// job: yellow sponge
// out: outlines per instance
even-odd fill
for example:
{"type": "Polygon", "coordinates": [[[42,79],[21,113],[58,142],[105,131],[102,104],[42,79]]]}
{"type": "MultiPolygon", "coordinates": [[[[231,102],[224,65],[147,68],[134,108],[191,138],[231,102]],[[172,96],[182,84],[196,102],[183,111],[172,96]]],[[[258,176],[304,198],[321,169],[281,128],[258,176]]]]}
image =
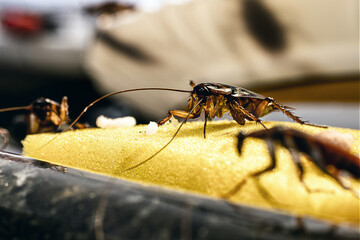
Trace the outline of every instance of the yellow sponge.
{"type": "MultiPolygon", "coordinates": [[[[232,121],[215,121],[208,124],[206,140],[203,136],[203,122],[194,122],[185,124],[173,142],[162,152],[146,163],[132,170],[124,172],[124,170],[146,159],[157,151],[171,139],[176,129],[172,124],[161,126],[155,135],[145,135],[145,125],[115,129],[88,129],[65,132],[61,134],[42,134],[30,135],[23,141],[24,149],[24,155],[46,161],[55,164],[118,177],[139,181],[145,184],[156,184],[161,186],[190,191],[217,197],[227,192],[250,174],[263,169],[270,163],[270,157],[265,144],[262,140],[248,138],[244,144],[243,155],[239,155],[236,148],[237,141],[236,137],[239,131],[250,132],[262,129],[260,125],[250,122],[244,126],[240,126],[232,121]],[[55,140],[46,144],[56,136],[55,140]]],[[[348,191],[343,189],[333,180],[325,175],[303,156],[302,160],[305,164],[305,182],[315,193],[308,193],[298,179],[298,172],[288,152],[283,148],[277,148],[278,165],[273,171],[262,175],[259,181],[280,205],[276,205],[300,215],[309,215],[337,222],[345,222],[359,224],[359,200],[348,191]]],[[[263,198],[255,184],[254,180],[250,179],[239,192],[232,196],[230,200],[264,208],[272,208],[276,207],[263,198]]],[[[279,124],[294,128],[311,134],[315,134],[325,130],[321,128],[305,126],[295,123],[263,122],[269,128],[279,124]]],[[[341,133],[350,133],[355,139],[351,152],[359,155],[360,143],[360,130],[330,128],[341,133]]],[[[355,180],[355,186],[359,187],[359,182],[355,180]]]]}

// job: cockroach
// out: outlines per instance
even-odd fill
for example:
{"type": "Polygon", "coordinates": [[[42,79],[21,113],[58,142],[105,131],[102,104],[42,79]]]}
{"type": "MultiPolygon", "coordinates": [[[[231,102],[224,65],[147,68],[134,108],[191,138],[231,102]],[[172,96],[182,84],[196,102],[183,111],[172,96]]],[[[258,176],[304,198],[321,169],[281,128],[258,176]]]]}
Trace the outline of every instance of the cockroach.
{"type": "MultiPolygon", "coordinates": [[[[188,117],[190,119],[199,117],[202,112],[205,112],[204,133],[204,138],[206,138],[206,128],[207,120],[216,117],[221,118],[225,113],[229,113],[236,122],[241,125],[245,125],[245,120],[254,121],[262,125],[266,130],[266,126],[261,122],[260,117],[266,115],[275,110],[280,111],[295,121],[301,124],[320,127],[326,127],[319,125],[311,124],[301,120],[300,117],[294,115],[290,110],[292,108],[280,104],[270,97],[265,97],[244,88],[217,83],[201,83],[196,85],[192,80],[190,84],[193,88],[190,99],[189,105],[189,109],[193,109],[188,117]]],[[[168,121],[173,115],[184,119],[189,113],[184,111],[176,110],[170,110],[165,118],[158,123],[161,125],[168,121]]]]}
{"type": "Polygon", "coordinates": [[[3,143],[0,149],[0,150],[4,150],[8,144],[9,142],[9,131],[7,129],[1,128],[0,129],[0,135],[3,140],[3,143]]]}
{"type": "Polygon", "coordinates": [[[133,169],[145,163],[157,155],[171,143],[178,133],[184,123],[189,119],[194,119],[199,117],[203,111],[205,114],[204,131],[203,129],[204,137],[206,139],[206,131],[207,121],[216,117],[221,118],[225,113],[229,113],[236,122],[241,125],[244,125],[246,120],[250,121],[254,121],[260,124],[266,129],[266,127],[259,118],[275,110],[280,111],[295,121],[301,124],[319,127],[326,127],[326,126],[311,124],[302,120],[291,112],[292,108],[280,104],[271,97],[265,97],[244,88],[217,83],[201,83],[196,85],[193,81],[190,81],[190,85],[193,89],[192,91],[166,88],[140,88],[116,91],[103,96],[97,99],[84,108],[84,109],[69,127],[76,123],[87,110],[96,103],[105,98],[118,94],[129,92],[153,90],[183,92],[190,93],[188,112],[180,110],[169,110],[167,116],[157,124],[162,125],[171,119],[172,116],[180,117],[184,119],[169,142],[151,156],[138,164],[127,169],[125,171],[133,169]]]}
{"type": "MultiPolygon", "coordinates": [[[[360,158],[346,150],[330,142],[318,138],[297,130],[281,126],[277,126],[270,129],[257,131],[246,134],[239,132],[238,139],[237,149],[241,155],[244,141],[247,138],[255,138],[262,139],[266,142],[271,158],[271,162],[269,166],[262,170],[251,175],[250,177],[254,177],[256,178],[263,174],[272,170],[276,167],[276,163],[275,150],[276,144],[283,146],[288,150],[299,171],[299,179],[307,191],[311,192],[303,180],[304,173],[304,169],[300,159],[300,153],[305,154],[311,162],[313,162],[322,172],[336,181],[344,189],[348,190],[351,188],[342,181],[341,176],[348,175],[356,179],[360,179],[360,158]]],[[[233,195],[240,190],[246,180],[246,179],[236,186],[223,197],[227,198],[233,195]]]]}
{"type": "MultiPolygon", "coordinates": [[[[70,122],[69,115],[69,111],[68,100],[66,96],[64,96],[60,104],[57,102],[44,97],[38,98],[29,105],[27,106],[5,108],[0,110],[0,112],[16,111],[21,110],[25,110],[29,112],[25,117],[25,121],[27,126],[27,134],[31,134],[49,132],[54,132],[56,131],[70,122]]],[[[0,130],[0,134],[4,140],[3,149],[9,141],[9,135],[7,130],[2,129],[4,130],[0,130]]],[[[83,128],[86,126],[82,124],[76,124],[76,128],[83,128]]]]}

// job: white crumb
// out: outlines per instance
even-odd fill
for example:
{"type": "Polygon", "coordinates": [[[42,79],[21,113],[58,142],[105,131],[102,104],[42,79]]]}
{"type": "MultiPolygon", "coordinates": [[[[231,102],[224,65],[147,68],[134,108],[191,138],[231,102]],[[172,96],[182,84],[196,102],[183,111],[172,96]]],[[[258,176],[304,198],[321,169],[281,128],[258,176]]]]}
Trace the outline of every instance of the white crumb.
{"type": "Polygon", "coordinates": [[[158,124],[156,122],[152,122],[152,120],[147,126],[145,130],[145,133],[148,135],[153,135],[157,132],[158,128],[158,124]]]}
{"type": "Polygon", "coordinates": [[[173,116],[171,116],[171,118],[163,124],[167,124],[165,125],[170,124],[175,127],[178,125],[179,121],[173,116]]]}
{"type": "Polygon", "coordinates": [[[130,127],[136,125],[136,120],[135,118],[130,116],[118,118],[113,118],[115,119],[105,117],[105,116],[102,115],[97,118],[96,123],[97,127],[101,128],[110,129],[124,127],[130,127]]]}
{"type": "Polygon", "coordinates": [[[175,128],[178,124],[179,123],[177,119],[175,118],[174,117],[173,115],[169,121],[175,128]]]}

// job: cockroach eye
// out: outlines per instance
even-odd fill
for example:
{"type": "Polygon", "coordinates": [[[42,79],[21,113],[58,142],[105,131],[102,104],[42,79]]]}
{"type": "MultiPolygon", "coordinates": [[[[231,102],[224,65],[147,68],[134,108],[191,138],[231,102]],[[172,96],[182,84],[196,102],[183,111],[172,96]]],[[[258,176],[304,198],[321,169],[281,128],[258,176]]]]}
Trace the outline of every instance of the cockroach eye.
{"type": "Polygon", "coordinates": [[[51,104],[48,99],[44,98],[40,98],[36,99],[33,103],[33,107],[36,108],[41,108],[51,105],[51,104]]]}
{"type": "Polygon", "coordinates": [[[44,98],[37,98],[33,103],[33,112],[37,115],[40,120],[45,120],[48,110],[51,106],[51,104],[48,99],[44,98]]]}

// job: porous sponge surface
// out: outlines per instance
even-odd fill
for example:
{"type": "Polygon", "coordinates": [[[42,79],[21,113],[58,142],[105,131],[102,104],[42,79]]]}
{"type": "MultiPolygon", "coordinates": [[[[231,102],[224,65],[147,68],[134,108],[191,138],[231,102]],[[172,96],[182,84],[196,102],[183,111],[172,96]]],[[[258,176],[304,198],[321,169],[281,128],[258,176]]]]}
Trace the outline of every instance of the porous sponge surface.
{"type": "MultiPolygon", "coordinates": [[[[194,122],[185,124],[172,143],[160,153],[149,161],[130,171],[123,171],[150,157],[168,142],[176,131],[175,127],[170,124],[161,126],[155,135],[145,135],[145,125],[115,129],[87,129],[65,132],[61,134],[44,134],[28,135],[23,142],[23,149],[24,155],[46,161],[55,164],[137,181],[146,184],[154,184],[177,189],[190,191],[208,195],[214,197],[218,197],[232,189],[236,184],[247,178],[247,182],[240,191],[231,196],[230,200],[236,202],[264,208],[281,208],[296,214],[313,216],[337,222],[345,222],[359,224],[359,211],[360,201],[349,191],[343,189],[333,180],[325,175],[306,158],[302,157],[305,168],[305,182],[309,188],[317,192],[308,193],[298,178],[298,171],[287,150],[281,147],[277,147],[276,156],[278,161],[275,169],[260,176],[259,181],[277,203],[271,203],[261,195],[254,179],[248,179],[248,175],[263,169],[270,164],[270,157],[264,141],[250,138],[245,141],[241,157],[236,148],[237,141],[236,137],[239,131],[250,132],[263,129],[259,124],[249,122],[244,126],[240,126],[232,121],[215,121],[208,124],[206,140],[203,136],[203,122],[194,122]]],[[[270,128],[276,125],[283,125],[300,130],[312,135],[326,130],[325,129],[302,125],[295,123],[265,122],[266,127],[270,128]]],[[[354,139],[351,152],[359,155],[360,145],[360,130],[329,128],[342,133],[350,133],[354,139]]],[[[359,189],[359,181],[354,181],[353,185],[359,189]]]]}

